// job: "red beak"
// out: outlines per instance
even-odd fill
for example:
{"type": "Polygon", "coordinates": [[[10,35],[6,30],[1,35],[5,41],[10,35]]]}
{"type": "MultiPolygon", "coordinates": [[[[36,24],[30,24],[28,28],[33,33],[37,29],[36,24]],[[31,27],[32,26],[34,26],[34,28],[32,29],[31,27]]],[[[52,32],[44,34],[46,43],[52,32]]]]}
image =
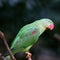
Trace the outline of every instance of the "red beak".
{"type": "Polygon", "coordinates": [[[54,24],[50,24],[48,28],[48,29],[53,30],[54,28],[54,24]]]}

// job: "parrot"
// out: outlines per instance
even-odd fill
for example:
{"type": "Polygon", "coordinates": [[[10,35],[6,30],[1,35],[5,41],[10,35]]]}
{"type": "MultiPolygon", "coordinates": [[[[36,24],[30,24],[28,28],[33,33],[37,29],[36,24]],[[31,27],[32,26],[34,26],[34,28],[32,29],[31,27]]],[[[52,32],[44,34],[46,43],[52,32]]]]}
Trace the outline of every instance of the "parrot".
{"type": "MultiPolygon", "coordinates": [[[[53,30],[54,28],[54,22],[50,19],[46,18],[42,18],[42,19],[37,20],[22,27],[19,31],[17,35],[13,41],[10,48],[13,54],[15,55],[16,53],[23,52],[27,52],[25,53],[29,52],[30,48],[37,42],[39,37],[42,35],[45,30],[53,30]]],[[[6,56],[6,57],[10,57],[8,56],[10,55],[6,56]]],[[[4,59],[6,60],[6,58],[4,59]]]]}

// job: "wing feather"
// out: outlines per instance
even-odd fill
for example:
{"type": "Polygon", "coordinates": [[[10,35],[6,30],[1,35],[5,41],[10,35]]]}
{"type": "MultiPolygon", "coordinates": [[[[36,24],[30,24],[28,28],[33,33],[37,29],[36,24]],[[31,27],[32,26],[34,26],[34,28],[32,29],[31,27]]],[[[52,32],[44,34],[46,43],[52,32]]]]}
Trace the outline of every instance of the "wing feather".
{"type": "Polygon", "coordinates": [[[35,37],[38,31],[36,27],[31,26],[27,26],[27,28],[25,27],[22,29],[21,30],[16,37],[13,43],[12,44],[11,49],[15,48],[13,49],[20,49],[18,50],[23,49],[24,49],[31,45],[33,45],[35,41],[36,37],[35,37]],[[24,28],[25,30],[23,30],[24,28]],[[25,28],[26,28],[27,29],[25,29],[25,28]],[[19,33],[20,33],[20,34],[19,35],[19,33]]]}

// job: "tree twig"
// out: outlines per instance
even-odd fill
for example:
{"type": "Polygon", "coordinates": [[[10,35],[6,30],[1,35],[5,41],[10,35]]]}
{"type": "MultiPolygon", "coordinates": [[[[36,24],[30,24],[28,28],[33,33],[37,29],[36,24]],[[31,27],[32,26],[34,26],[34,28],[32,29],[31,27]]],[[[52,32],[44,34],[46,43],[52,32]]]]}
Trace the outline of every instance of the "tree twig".
{"type": "Polygon", "coordinates": [[[54,34],[54,38],[56,38],[59,42],[60,40],[60,35],[56,33],[54,34]]]}
{"type": "Polygon", "coordinates": [[[3,60],[4,60],[4,55],[3,57],[2,53],[0,53],[0,58],[3,60]]]}
{"type": "Polygon", "coordinates": [[[31,56],[30,58],[29,56],[28,60],[32,60],[31,56]]]}
{"type": "Polygon", "coordinates": [[[3,32],[0,31],[0,36],[3,41],[6,48],[12,60],[16,60],[10,49],[8,45],[5,37],[3,32]]]}

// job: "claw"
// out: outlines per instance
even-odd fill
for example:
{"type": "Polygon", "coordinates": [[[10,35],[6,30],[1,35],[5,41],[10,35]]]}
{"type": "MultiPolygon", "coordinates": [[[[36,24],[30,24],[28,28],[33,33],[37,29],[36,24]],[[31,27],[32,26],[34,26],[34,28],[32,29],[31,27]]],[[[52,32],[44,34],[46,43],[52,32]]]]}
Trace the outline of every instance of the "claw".
{"type": "Polygon", "coordinates": [[[31,58],[32,54],[30,52],[26,52],[27,55],[26,58],[31,58]]]}

